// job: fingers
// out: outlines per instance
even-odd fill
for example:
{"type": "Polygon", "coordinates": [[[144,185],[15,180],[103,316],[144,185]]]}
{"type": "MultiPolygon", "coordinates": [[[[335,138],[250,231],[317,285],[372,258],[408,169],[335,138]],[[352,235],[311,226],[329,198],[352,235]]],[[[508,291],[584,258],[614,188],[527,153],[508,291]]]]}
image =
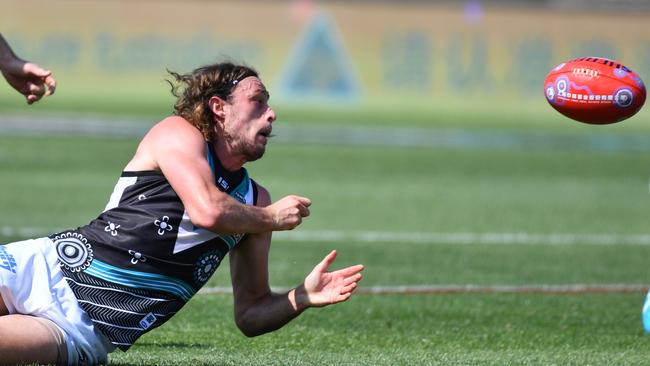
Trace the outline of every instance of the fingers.
{"type": "Polygon", "coordinates": [[[310,215],[310,211],[308,207],[311,206],[311,200],[305,197],[297,196],[293,195],[288,197],[298,202],[295,205],[296,208],[298,208],[300,216],[302,217],[306,217],[310,215]]]}
{"type": "Polygon", "coordinates": [[[340,295],[346,295],[351,294],[352,291],[357,288],[358,285],[357,282],[354,282],[350,284],[341,288],[340,293],[340,295]]]}
{"type": "Polygon", "coordinates": [[[44,80],[45,78],[46,77],[51,75],[51,71],[46,70],[35,64],[30,62],[28,62],[23,65],[23,73],[28,76],[32,75],[44,80]]]}
{"type": "Polygon", "coordinates": [[[309,275],[304,280],[303,287],[309,298],[310,306],[319,307],[333,304],[347,300],[358,286],[359,282],[362,278],[363,265],[357,265],[331,272],[327,272],[327,270],[335,260],[337,255],[337,251],[333,250],[325,256],[321,262],[317,264],[309,275]]]}
{"type": "Polygon", "coordinates": [[[341,275],[345,277],[349,277],[359,273],[364,269],[364,265],[359,264],[357,265],[356,265],[344,268],[338,271],[341,275]]]}
{"type": "Polygon", "coordinates": [[[27,85],[27,91],[28,92],[24,93],[27,99],[27,104],[31,104],[39,100],[45,95],[46,91],[46,89],[44,85],[40,84],[35,84],[31,82],[30,81],[27,85]]]}
{"type": "Polygon", "coordinates": [[[346,287],[352,284],[354,284],[358,282],[362,279],[362,275],[359,273],[358,273],[353,276],[347,277],[343,280],[342,286],[346,287]]]}
{"type": "Polygon", "coordinates": [[[56,87],[56,82],[54,78],[52,77],[51,73],[47,72],[50,73],[43,79],[45,83],[47,86],[47,92],[44,94],[47,96],[54,94],[56,87]]]}
{"type": "Polygon", "coordinates": [[[311,204],[311,200],[305,197],[297,196],[292,196],[296,199],[303,205],[307,207],[309,207],[311,204]]]}
{"type": "Polygon", "coordinates": [[[272,205],[268,206],[271,211],[274,218],[275,226],[274,230],[291,230],[301,224],[304,217],[308,217],[310,214],[309,206],[311,205],[311,201],[307,198],[298,196],[288,196],[281,199],[272,205]]]}
{"type": "Polygon", "coordinates": [[[44,84],[29,82],[27,85],[27,87],[29,94],[37,95],[38,96],[42,96],[45,92],[45,86],[44,84]]]}
{"type": "Polygon", "coordinates": [[[53,94],[56,88],[56,82],[52,75],[51,71],[46,70],[35,64],[28,62],[22,66],[23,75],[24,79],[27,84],[26,87],[28,91],[25,95],[27,99],[28,104],[31,104],[39,100],[44,96],[48,96],[53,94]]]}
{"type": "Polygon", "coordinates": [[[339,297],[338,301],[341,302],[348,300],[352,295],[352,292],[348,292],[348,293],[341,295],[339,297]]]}
{"type": "MultiPolygon", "coordinates": [[[[341,283],[341,289],[340,293],[343,294],[350,292],[355,289],[363,277],[358,271],[353,274],[354,275],[346,276],[344,277],[342,282],[341,283]]],[[[342,275],[345,271],[339,271],[342,275]]],[[[357,267],[359,266],[354,266],[357,267]]]]}
{"type": "Polygon", "coordinates": [[[307,207],[302,205],[298,205],[297,207],[299,211],[300,216],[303,217],[307,217],[310,215],[310,211],[307,207]]]}
{"type": "Polygon", "coordinates": [[[362,275],[359,272],[363,269],[363,265],[358,265],[346,268],[342,270],[337,271],[339,275],[345,276],[340,284],[339,295],[337,298],[337,302],[344,301],[351,297],[352,293],[358,286],[358,282],[362,279],[362,275]],[[352,275],[348,275],[349,272],[352,275]]]}
{"type": "Polygon", "coordinates": [[[357,273],[352,276],[344,278],[341,284],[341,289],[339,293],[341,294],[345,294],[351,292],[358,286],[358,282],[362,279],[362,275],[359,273],[357,273]]]}
{"type": "Polygon", "coordinates": [[[353,281],[345,286],[341,287],[339,294],[336,299],[336,302],[340,302],[345,301],[351,297],[353,292],[358,286],[358,282],[361,278],[359,274],[359,278],[354,281],[353,281]]]}
{"type": "Polygon", "coordinates": [[[318,272],[323,273],[325,273],[329,267],[334,261],[336,257],[337,253],[336,250],[332,250],[314,269],[318,272]]]}

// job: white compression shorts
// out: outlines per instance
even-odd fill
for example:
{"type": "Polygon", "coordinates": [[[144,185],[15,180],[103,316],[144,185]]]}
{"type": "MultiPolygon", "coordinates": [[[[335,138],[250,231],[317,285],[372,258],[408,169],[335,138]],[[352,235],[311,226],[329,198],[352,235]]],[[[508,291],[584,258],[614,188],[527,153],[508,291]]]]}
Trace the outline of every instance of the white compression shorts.
{"type": "Polygon", "coordinates": [[[109,340],[95,328],[90,318],[80,307],[74,294],[64,278],[60,269],[55,247],[49,237],[0,245],[0,293],[10,314],[24,314],[48,319],[58,326],[65,336],[69,365],[86,364],[106,364],[109,352],[115,349],[109,340]]]}

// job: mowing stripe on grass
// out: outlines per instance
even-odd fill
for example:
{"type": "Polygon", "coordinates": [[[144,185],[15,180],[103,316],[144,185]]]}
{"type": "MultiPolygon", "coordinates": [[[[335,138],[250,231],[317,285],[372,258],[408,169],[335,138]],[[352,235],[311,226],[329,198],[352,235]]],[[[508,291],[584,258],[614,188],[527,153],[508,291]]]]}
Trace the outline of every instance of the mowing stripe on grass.
{"type": "MultiPolygon", "coordinates": [[[[554,132],[532,131],[485,130],[400,127],[379,127],[352,125],[303,124],[278,124],[274,129],[275,136],[274,141],[284,143],[318,144],[360,146],[416,147],[425,148],[460,148],[548,150],[593,151],[603,151],[607,152],[630,151],[646,152],[650,150],[647,134],[623,134],[601,133],[570,134],[554,132]]],[[[18,134],[30,136],[91,136],[129,138],[141,138],[156,121],[137,119],[127,119],[103,118],[95,116],[43,116],[5,115],[0,117],[0,134],[18,134]]]]}
{"type": "MultiPolygon", "coordinates": [[[[576,233],[540,234],[519,232],[485,233],[458,232],[452,233],[416,232],[364,231],[343,231],[331,230],[325,231],[303,230],[274,232],[274,238],[278,240],[304,242],[331,242],[388,243],[393,242],[419,244],[497,245],[503,244],[538,245],[632,245],[645,246],[650,245],[650,234],[641,234],[631,235],[599,233],[601,234],[576,233]]],[[[2,226],[0,230],[0,235],[7,237],[34,237],[52,234],[63,229],[61,228],[31,227],[18,227],[2,226]]]]}
{"type": "Polygon", "coordinates": [[[4,226],[0,228],[0,235],[6,237],[21,237],[30,238],[44,236],[57,232],[63,229],[39,227],[14,227],[4,226]]]}
{"type": "MultiPolygon", "coordinates": [[[[516,286],[500,285],[491,286],[489,285],[435,285],[393,286],[381,286],[359,287],[355,292],[359,294],[380,295],[390,295],[429,294],[433,295],[438,294],[471,293],[527,293],[550,294],[585,294],[608,293],[645,293],[650,286],[639,284],[573,284],[559,285],[533,284],[516,286]]],[[[228,287],[209,287],[200,290],[198,294],[232,294],[232,288],[228,287]]],[[[290,288],[277,288],[273,287],[273,292],[286,292],[290,288]]]]}

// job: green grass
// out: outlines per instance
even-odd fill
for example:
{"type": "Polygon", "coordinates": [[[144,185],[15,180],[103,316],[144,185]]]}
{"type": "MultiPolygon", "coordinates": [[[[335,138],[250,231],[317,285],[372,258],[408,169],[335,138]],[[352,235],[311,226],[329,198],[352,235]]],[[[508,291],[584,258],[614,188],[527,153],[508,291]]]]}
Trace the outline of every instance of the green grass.
{"type": "MultiPolygon", "coordinates": [[[[483,95],[460,98],[454,96],[436,97],[429,100],[417,99],[410,102],[405,98],[395,101],[388,98],[347,105],[333,102],[313,104],[289,103],[271,98],[270,103],[276,112],[280,123],[343,126],[353,125],[434,128],[470,128],[480,130],[489,130],[495,128],[528,131],[532,128],[545,131],[558,131],[562,133],[582,133],[596,129],[601,132],[612,133],[650,132],[650,109],[646,108],[624,123],[595,127],[569,120],[551,108],[541,95],[523,95],[508,99],[498,96],[483,95]]],[[[23,114],[27,111],[36,115],[69,114],[85,114],[100,115],[110,118],[133,118],[156,122],[172,112],[174,99],[171,95],[169,87],[164,81],[167,75],[161,74],[158,81],[130,79],[125,89],[123,80],[89,79],[77,84],[61,81],[54,95],[28,107],[22,97],[7,86],[0,85],[0,114],[16,113],[23,114]],[[100,89],[95,85],[104,85],[100,89]]]]}
{"type": "Polygon", "coordinates": [[[647,365],[647,338],[639,327],[639,297],[635,295],[591,295],[569,296],[529,295],[486,295],[466,294],[433,296],[358,296],[341,306],[307,311],[297,320],[277,332],[254,339],[248,339],[241,335],[232,324],[230,296],[198,296],[188,305],[189,309],[180,314],[164,327],[143,337],[140,343],[127,353],[117,353],[112,358],[112,363],[142,365],[152,364],[249,365],[311,365],[315,364],[370,365],[408,365],[419,364],[442,365],[612,365],[647,365]]]}
{"type": "MultiPolygon", "coordinates": [[[[265,158],[250,165],[251,175],[268,188],[276,199],[293,192],[314,199],[312,215],[297,232],[339,231],[343,232],[494,233],[643,235],[648,233],[650,157],[645,153],[620,151],[602,152],[568,148],[547,149],[405,148],[286,144],[272,144],[265,158]]],[[[639,322],[644,293],[567,295],[533,294],[362,295],[342,305],[321,309],[310,309],[280,331],[253,339],[242,336],[233,324],[231,295],[198,295],[171,322],[143,337],[129,352],[111,354],[111,362],[120,365],[182,364],[215,365],[303,365],[321,364],[364,365],[430,364],[441,365],[646,365],[648,339],[639,322]]],[[[647,267],[650,245],[600,244],[584,241],[573,245],[477,244],[344,241],[311,241],[275,240],[270,256],[270,274],[273,287],[294,287],[331,248],[340,250],[335,267],[358,263],[367,265],[362,286],[446,285],[641,284],[650,282],[647,267]]],[[[103,209],[120,171],[135,150],[137,141],[132,139],[0,136],[0,236],[3,228],[31,228],[43,234],[87,223],[103,209]]],[[[229,286],[228,265],[226,260],[207,286],[229,286]]],[[[2,243],[23,238],[16,233],[0,237],[2,243]]]]}
{"type": "MultiPolygon", "coordinates": [[[[270,146],[267,158],[249,165],[250,173],[270,190],[275,198],[294,193],[313,198],[313,216],[304,225],[305,229],[367,230],[436,232],[612,233],[647,233],[647,219],[650,214],[648,187],[650,156],[635,152],[603,153],[588,151],[546,151],[463,149],[408,149],[404,148],[282,145],[270,146]]],[[[81,224],[94,217],[105,204],[119,173],[137,147],[136,140],[104,139],[0,137],[0,164],[4,194],[0,198],[0,207],[12,209],[1,213],[4,226],[40,226],[59,228],[81,224]]]]}

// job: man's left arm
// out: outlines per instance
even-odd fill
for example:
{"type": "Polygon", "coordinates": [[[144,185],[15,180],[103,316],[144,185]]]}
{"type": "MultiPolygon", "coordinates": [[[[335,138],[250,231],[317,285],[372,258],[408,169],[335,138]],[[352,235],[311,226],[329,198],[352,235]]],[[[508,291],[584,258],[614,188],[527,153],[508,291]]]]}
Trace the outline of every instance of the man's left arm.
{"type": "MultiPolygon", "coordinates": [[[[230,252],[230,264],[235,306],[235,321],[242,332],[249,337],[260,335],[280,328],[310,307],[320,307],[344,301],[351,297],[353,291],[361,279],[362,264],[331,272],[327,271],[337,255],[333,250],[318,264],[300,285],[286,293],[280,294],[271,292],[268,280],[268,257],[271,239],[271,232],[250,235],[230,252]]],[[[258,205],[267,205],[271,202],[269,194],[264,188],[260,187],[258,205]]]]}

